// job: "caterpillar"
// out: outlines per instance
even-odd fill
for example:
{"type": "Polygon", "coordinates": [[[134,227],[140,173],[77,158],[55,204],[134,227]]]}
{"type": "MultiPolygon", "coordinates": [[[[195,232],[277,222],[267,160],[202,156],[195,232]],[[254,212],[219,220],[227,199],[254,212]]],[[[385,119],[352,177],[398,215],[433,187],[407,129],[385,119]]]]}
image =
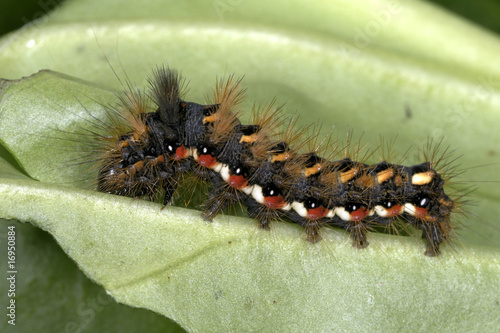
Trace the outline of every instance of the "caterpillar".
{"type": "MultiPolygon", "coordinates": [[[[269,230],[271,221],[284,219],[304,227],[307,241],[314,243],[321,239],[320,228],[327,226],[339,227],[349,232],[355,248],[364,248],[369,245],[367,233],[378,226],[389,227],[399,221],[421,231],[426,243],[425,256],[436,256],[440,254],[440,245],[450,239],[455,230],[450,218],[459,201],[444,192],[445,176],[437,171],[438,160],[431,153],[428,161],[410,166],[399,165],[384,161],[372,165],[346,157],[335,160],[335,149],[330,147],[319,149],[317,145],[304,152],[305,143],[297,143],[302,132],[294,128],[293,119],[288,126],[273,102],[263,107],[254,107],[254,124],[245,125],[239,121],[245,90],[240,88],[241,80],[231,76],[216,83],[213,100],[206,104],[184,101],[185,81],[177,71],[166,66],[159,66],[154,71],[147,91],[129,87],[118,103],[117,114],[110,123],[107,135],[97,135],[98,191],[132,197],[145,197],[153,199],[163,195],[163,206],[169,204],[185,176],[195,176],[211,185],[203,206],[202,218],[209,222],[231,205],[238,204],[246,207],[248,216],[257,220],[261,229],[269,230]],[[327,157],[321,157],[321,149],[327,157]]],[[[308,141],[316,142],[317,134],[308,141]]]]}

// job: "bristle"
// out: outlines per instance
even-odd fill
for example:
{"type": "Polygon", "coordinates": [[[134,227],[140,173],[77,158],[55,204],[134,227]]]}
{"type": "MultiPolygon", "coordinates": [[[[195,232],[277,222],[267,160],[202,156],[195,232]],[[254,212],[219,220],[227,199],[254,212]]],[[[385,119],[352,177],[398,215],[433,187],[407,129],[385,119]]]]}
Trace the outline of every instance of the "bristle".
{"type": "Polygon", "coordinates": [[[236,80],[232,74],[225,82],[222,80],[218,80],[214,92],[214,104],[218,106],[217,111],[204,119],[204,123],[212,123],[212,128],[209,135],[211,144],[219,144],[228,140],[233,134],[236,127],[239,123],[238,116],[240,112],[237,108],[241,103],[245,96],[245,90],[240,89],[241,79],[236,80]]]}
{"type": "Polygon", "coordinates": [[[149,80],[152,97],[159,110],[159,115],[163,122],[169,125],[178,125],[180,117],[180,108],[179,103],[186,89],[185,82],[177,71],[171,69],[167,66],[160,66],[153,70],[153,77],[149,80]]]}
{"type": "Polygon", "coordinates": [[[266,159],[272,154],[272,150],[278,140],[278,130],[282,125],[285,120],[281,113],[282,107],[274,107],[275,101],[274,99],[268,104],[263,106],[257,107],[254,104],[252,112],[253,116],[252,123],[257,125],[259,127],[259,131],[252,137],[252,141],[251,152],[254,159],[249,161],[249,163],[255,162],[260,163],[261,161],[266,159]]]}

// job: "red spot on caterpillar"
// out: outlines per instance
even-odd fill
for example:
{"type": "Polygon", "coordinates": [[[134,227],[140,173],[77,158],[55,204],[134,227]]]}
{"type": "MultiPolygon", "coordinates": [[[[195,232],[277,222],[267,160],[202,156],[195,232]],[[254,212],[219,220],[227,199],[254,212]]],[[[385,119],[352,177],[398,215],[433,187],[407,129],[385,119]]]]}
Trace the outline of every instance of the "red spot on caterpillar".
{"type": "Polygon", "coordinates": [[[198,163],[202,166],[208,168],[213,168],[217,163],[216,157],[208,154],[206,155],[199,155],[198,159],[198,163]]]}
{"type": "Polygon", "coordinates": [[[309,209],[307,211],[307,215],[310,220],[316,220],[322,218],[328,214],[328,209],[324,208],[326,207],[318,206],[320,207],[309,209]]]}
{"type": "Polygon", "coordinates": [[[232,187],[238,189],[240,189],[244,187],[248,184],[248,180],[243,176],[239,175],[231,175],[228,180],[228,184],[232,187]]]}
{"type": "Polygon", "coordinates": [[[394,205],[393,207],[386,209],[386,217],[390,218],[399,215],[401,213],[402,207],[401,205],[394,205]]]}
{"type": "Polygon", "coordinates": [[[369,211],[366,207],[362,207],[350,213],[351,220],[354,221],[360,221],[369,215],[369,211]]]}
{"type": "Polygon", "coordinates": [[[425,219],[427,215],[428,211],[426,208],[419,207],[415,207],[415,210],[413,216],[418,218],[425,219]]]}
{"type": "Polygon", "coordinates": [[[186,158],[188,151],[188,150],[184,145],[180,145],[176,150],[174,158],[176,160],[178,160],[186,158]]]}
{"type": "Polygon", "coordinates": [[[264,204],[268,207],[272,209],[279,209],[285,206],[286,204],[283,197],[279,195],[280,196],[272,196],[264,197],[264,204]]]}

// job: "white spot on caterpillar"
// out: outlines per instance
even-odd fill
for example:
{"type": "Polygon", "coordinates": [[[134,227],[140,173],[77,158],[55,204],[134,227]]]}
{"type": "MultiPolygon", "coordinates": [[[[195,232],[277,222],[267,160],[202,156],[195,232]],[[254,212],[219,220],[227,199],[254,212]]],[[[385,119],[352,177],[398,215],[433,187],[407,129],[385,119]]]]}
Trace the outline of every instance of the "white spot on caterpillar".
{"type": "Polygon", "coordinates": [[[229,167],[227,165],[223,164],[218,164],[221,166],[220,170],[219,170],[215,172],[219,172],[224,181],[228,181],[230,176],[229,169],[229,167]]]}
{"type": "Polygon", "coordinates": [[[262,187],[258,185],[254,185],[253,188],[253,190],[251,194],[255,201],[261,204],[265,203],[264,202],[264,198],[262,190],[262,187]]]}
{"type": "Polygon", "coordinates": [[[405,212],[413,216],[415,216],[416,212],[416,209],[414,205],[410,203],[406,203],[404,206],[405,210],[405,212]]]}
{"type": "Polygon", "coordinates": [[[291,205],[294,210],[302,217],[307,217],[308,213],[308,212],[303,203],[298,202],[294,201],[291,205]]]}
{"type": "Polygon", "coordinates": [[[248,195],[252,195],[251,194],[253,191],[254,186],[246,186],[240,189],[240,190],[246,194],[248,195]]]}
{"type": "MultiPolygon", "coordinates": [[[[222,173],[221,173],[222,169],[225,165],[220,163],[218,163],[213,167],[211,168],[216,172],[221,174],[221,177],[222,175],[222,173]]],[[[228,166],[227,169],[229,170],[228,166]]],[[[224,180],[227,181],[227,179],[224,180]]],[[[228,177],[229,179],[229,176],[228,177]]]]}
{"type": "Polygon", "coordinates": [[[287,204],[281,208],[280,209],[284,211],[290,211],[292,209],[292,205],[291,204],[287,204]]]}
{"type": "Polygon", "coordinates": [[[374,207],[374,209],[378,216],[383,217],[387,217],[388,213],[388,210],[383,207],[384,206],[378,205],[374,207]]]}
{"type": "Polygon", "coordinates": [[[335,211],[336,215],[340,217],[342,220],[346,221],[350,221],[351,219],[351,214],[343,207],[337,207],[335,211]]]}

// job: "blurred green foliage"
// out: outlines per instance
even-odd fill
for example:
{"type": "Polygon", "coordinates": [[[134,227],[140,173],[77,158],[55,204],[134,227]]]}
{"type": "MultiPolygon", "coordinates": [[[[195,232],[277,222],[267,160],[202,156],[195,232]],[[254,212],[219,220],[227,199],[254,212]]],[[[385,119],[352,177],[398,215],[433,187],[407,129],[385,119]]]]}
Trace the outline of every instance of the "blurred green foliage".
{"type": "MultiPolygon", "coordinates": [[[[61,3],[65,0],[2,0],[0,3],[0,36],[21,27],[26,23],[39,17],[48,9],[52,8],[59,3],[61,3]]],[[[434,3],[489,29],[500,34],[500,1],[496,0],[478,0],[474,1],[458,0],[429,0],[434,3]]]]}

